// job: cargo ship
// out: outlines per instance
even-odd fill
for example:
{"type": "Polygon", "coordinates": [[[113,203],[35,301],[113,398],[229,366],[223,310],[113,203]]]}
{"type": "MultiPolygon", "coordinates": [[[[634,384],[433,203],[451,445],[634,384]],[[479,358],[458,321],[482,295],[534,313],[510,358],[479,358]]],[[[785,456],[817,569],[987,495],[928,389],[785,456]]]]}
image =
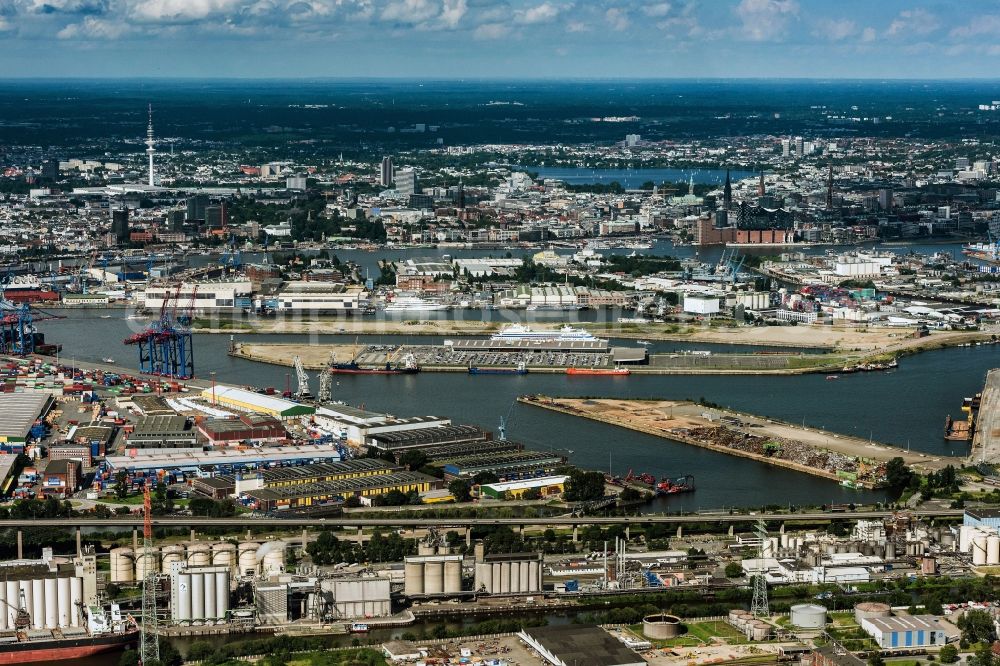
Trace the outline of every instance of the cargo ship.
{"type": "Polygon", "coordinates": [[[360,366],[356,361],[352,361],[345,363],[334,363],[330,365],[328,371],[334,374],[377,375],[385,375],[416,374],[420,372],[420,368],[415,359],[412,355],[407,355],[403,360],[402,364],[394,366],[391,362],[387,362],[384,367],[365,368],[360,366]]]}
{"type": "Polygon", "coordinates": [[[977,260],[992,264],[1000,264],[1000,250],[996,243],[977,243],[964,246],[962,250],[963,254],[977,260]]]}
{"type": "Polygon", "coordinates": [[[626,368],[582,368],[570,367],[565,370],[565,374],[570,375],[599,376],[626,376],[630,375],[630,370],[626,368]]]}
{"type": "Polygon", "coordinates": [[[23,608],[18,610],[15,620],[15,630],[11,632],[0,632],[0,665],[63,661],[73,661],[99,654],[121,650],[138,642],[140,631],[133,620],[123,620],[118,604],[112,604],[109,614],[96,605],[86,608],[87,627],[68,627],[60,629],[30,629],[30,616],[23,608]]]}
{"type": "Polygon", "coordinates": [[[473,375],[521,375],[528,374],[528,370],[523,362],[514,367],[501,367],[497,366],[491,367],[485,367],[469,366],[468,370],[468,374],[473,375]]]}

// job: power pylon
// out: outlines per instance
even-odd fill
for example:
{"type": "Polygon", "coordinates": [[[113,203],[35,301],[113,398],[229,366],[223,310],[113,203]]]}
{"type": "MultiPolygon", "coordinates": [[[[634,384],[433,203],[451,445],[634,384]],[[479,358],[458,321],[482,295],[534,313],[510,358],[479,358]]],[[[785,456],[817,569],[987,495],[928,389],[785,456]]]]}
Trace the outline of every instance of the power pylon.
{"type": "Polygon", "coordinates": [[[751,612],[755,618],[766,618],[770,617],[767,594],[767,585],[765,575],[765,569],[763,565],[764,553],[764,545],[768,537],[765,522],[760,518],[755,527],[755,533],[759,542],[757,552],[757,571],[753,578],[753,592],[751,612]]]}
{"type": "Polygon", "coordinates": [[[142,617],[140,647],[140,663],[147,664],[159,661],[160,654],[157,630],[157,605],[156,601],[157,573],[151,565],[157,555],[154,551],[152,540],[151,501],[150,486],[147,482],[144,488],[144,538],[143,542],[144,570],[142,593],[142,617]]]}

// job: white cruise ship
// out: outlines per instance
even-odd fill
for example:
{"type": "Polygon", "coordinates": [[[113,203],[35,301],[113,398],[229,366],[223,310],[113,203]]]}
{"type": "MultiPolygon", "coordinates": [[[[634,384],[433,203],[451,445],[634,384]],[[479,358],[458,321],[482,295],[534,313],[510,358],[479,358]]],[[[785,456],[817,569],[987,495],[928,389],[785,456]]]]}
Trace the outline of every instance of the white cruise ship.
{"type": "Polygon", "coordinates": [[[516,340],[561,341],[594,341],[599,339],[583,330],[566,325],[555,331],[537,331],[521,324],[512,324],[505,327],[490,337],[493,341],[516,340]]]}
{"type": "Polygon", "coordinates": [[[426,300],[416,297],[398,297],[385,306],[385,312],[389,313],[396,312],[419,312],[447,310],[449,306],[441,303],[426,300]]]}

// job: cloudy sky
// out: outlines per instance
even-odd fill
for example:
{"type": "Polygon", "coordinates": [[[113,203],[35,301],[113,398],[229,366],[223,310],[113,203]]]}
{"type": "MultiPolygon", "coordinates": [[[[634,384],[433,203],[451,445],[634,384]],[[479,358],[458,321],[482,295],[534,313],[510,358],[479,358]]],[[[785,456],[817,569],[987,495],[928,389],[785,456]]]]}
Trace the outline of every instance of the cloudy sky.
{"type": "Polygon", "coordinates": [[[931,78],[1000,77],[1000,0],[690,0],[0,0],[0,45],[4,46],[0,77],[415,77],[438,78],[489,77],[509,78],[598,77],[766,77],[931,78]]]}

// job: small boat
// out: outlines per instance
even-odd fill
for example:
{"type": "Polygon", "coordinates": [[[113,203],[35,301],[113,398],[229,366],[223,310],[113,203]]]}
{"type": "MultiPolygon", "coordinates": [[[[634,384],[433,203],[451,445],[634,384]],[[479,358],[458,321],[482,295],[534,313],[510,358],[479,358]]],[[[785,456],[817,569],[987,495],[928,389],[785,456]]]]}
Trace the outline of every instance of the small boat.
{"type": "Polygon", "coordinates": [[[827,377],[826,375],[826,380],[835,380],[839,379],[839,376],[837,375],[828,375],[827,377]]]}
{"type": "Polygon", "coordinates": [[[639,340],[636,342],[640,345],[645,346],[650,346],[652,343],[650,341],[644,340],[639,340]]]}
{"type": "Polygon", "coordinates": [[[355,622],[350,625],[349,630],[352,633],[364,633],[368,632],[370,628],[368,624],[364,623],[355,622]]]}
{"type": "Polygon", "coordinates": [[[110,319],[111,317],[111,315],[100,315],[100,318],[103,319],[110,319]]]}
{"type": "Polygon", "coordinates": [[[115,360],[109,357],[105,357],[101,359],[103,363],[110,364],[115,364],[115,360]]]}

